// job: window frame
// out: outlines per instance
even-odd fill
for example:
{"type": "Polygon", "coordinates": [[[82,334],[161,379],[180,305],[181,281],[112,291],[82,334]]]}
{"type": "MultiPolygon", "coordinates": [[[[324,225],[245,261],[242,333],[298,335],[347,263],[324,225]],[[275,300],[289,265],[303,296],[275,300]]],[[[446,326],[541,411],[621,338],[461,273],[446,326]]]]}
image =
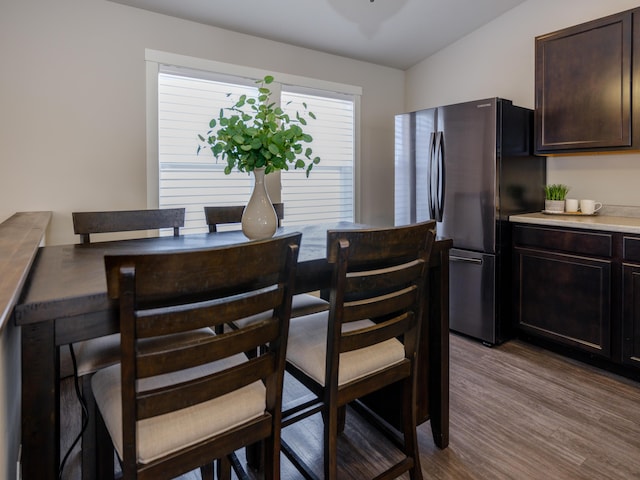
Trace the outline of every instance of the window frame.
{"type": "MultiPolygon", "coordinates": [[[[182,68],[199,70],[205,72],[209,72],[215,76],[225,76],[244,77],[252,80],[262,78],[266,75],[273,75],[279,83],[302,89],[322,90],[333,93],[353,96],[354,106],[354,199],[354,221],[359,222],[361,217],[360,158],[360,110],[362,91],[362,87],[288,74],[270,72],[259,69],[154,50],[145,49],[146,77],[146,160],[147,208],[159,208],[159,170],[158,159],[159,155],[158,120],[158,75],[162,64],[178,71],[182,68]]],[[[280,92],[278,87],[277,96],[280,92]]]]}

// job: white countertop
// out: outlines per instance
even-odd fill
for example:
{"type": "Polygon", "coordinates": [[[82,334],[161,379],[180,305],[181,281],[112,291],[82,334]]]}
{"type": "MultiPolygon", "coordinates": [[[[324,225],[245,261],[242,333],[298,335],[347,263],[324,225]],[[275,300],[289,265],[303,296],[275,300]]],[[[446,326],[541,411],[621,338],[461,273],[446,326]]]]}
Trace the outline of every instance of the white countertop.
{"type": "Polygon", "coordinates": [[[640,234],[640,217],[622,216],[618,216],[610,214],[603,207],[603,214],[599,213],[595,215],[578,215],[533,213],[514,215],[510,216],[509,220],[514,223],[521,223],[562,227],[579,228],[590,230],[597,230],[628,233],[640,234]]]}

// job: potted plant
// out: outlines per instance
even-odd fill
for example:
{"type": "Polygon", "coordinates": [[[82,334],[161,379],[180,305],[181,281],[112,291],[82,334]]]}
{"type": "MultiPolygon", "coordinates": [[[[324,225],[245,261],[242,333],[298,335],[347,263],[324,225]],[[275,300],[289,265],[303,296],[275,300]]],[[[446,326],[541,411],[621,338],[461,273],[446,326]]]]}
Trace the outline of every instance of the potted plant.
{"type": "Polygon", "coordinates": [[[206,135],[198,135],[202,143],[198,148],[198,153],[204,148],[209,148],[216,159],[221,159],[227,162],[224,171],[227,175],[235,169],[240,171],[254,174],[255,182],[251,197],[243,214],[242,223],[243,232],[249,239],[268,238],[275,233],[277,226],[277,218],[264,184],[264,175],[278,170],[305,169],[308,177],[314,165],[320,163],[320,158],[312,156],[312,149],[309,145],[313,138],[303,130],[308,118],[315,119],[315,115],[303,103],[304,113],[296,112],[294,119],[286,113],[270,99],[272,91],[267,87],[275,79],[271,76],[266,76],[259,81],[258,97],[254,98],[243,95],[230,107],[221,109],[217,117],[213,118],[209,124],[210,129],[206,135]]]}
{"type": "Polygon", "coordinates": [[[567,185],[560,184],[545,185],[545,211],[552,213],[560,213],[564,212],[565,206],[565,199],[567,194],[570,189],[567,185]]]}

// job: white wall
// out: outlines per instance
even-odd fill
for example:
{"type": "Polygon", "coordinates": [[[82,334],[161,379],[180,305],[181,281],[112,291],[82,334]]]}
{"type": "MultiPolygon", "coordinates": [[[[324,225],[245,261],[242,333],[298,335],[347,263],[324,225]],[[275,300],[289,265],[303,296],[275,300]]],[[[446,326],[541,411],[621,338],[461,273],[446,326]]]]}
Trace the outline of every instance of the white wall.
{"type": "MultiPolygon", "coordinates": [[[[145,93],[145,52],[147,48],[258,68],[359,86],[363,87],[361,143],[362,162],[361,181],[362,221],[373,224],[393,223],[393,114],[403,108],[404,72],[192,23],[101,0],[0,0],[0,57],[3,63],[0,83],[0,220],[18,211],[52,210],[53,218],[46,236],[48,245],[77,242],[72,230],[71,211],[146,208],[145,93]]],[[[16,441],[8,433],[19,429],[19,412],[15,411],[19,377],[8,377],[2,373],[18,369],[17,335],[3,334],[0,346],[0,428],[0,478],[15,478],[16,441]]]]}
{"type": "Polygon", "coordinates": [[[0,31],[0,56],[3,60],[3,74],[0,92],[0,218],[24,210],[53,210],[54,214],[47,237],[50,244],[75,242],[70,213],[75,210],[146,208],[145,145],[145,48],[246,65],[257,68],[362,86],[362,221],[378,224],[393,222],[393,124],[390,116],[403,107],[404,72],[192,23],[101,0],[30,0],[25,2],[1,0],[0,31]]]}
{"type": "MultiPolygon", "coordinates": [[[[514,104],[530,108],[534,108],[534,37],[604,16],[640,6],[639,0],[528,0],[499,18],[406,71],[405,107],[407,111],[494,96],[510,99],[514,104]]],[[[622,205],[640,205],[640,190],[637,186],[640,178],[640,153],[560,157],[548,157],[548,183],[566,183],[571,186],[570,197],[594,198],[607,204],[622,205]]]]}

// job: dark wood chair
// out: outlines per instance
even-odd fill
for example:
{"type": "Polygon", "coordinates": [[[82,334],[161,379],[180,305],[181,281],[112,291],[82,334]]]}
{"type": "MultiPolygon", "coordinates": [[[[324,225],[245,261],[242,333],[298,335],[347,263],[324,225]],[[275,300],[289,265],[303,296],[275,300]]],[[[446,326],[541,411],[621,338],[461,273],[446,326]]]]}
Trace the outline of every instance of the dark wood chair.
{"type": "Polygon", "coordinates": [[[125,479],[147,479],[172,478],[218,459],[222,478],[230,476],[228,456],[241,447],[261,441],[265,444],[265,479],[279,479],[281,405],[287,335],[301,233],[266,240],[207,250],[126,256],[106,256],[105,261],[109,297],[119,304],[121,332],[121,364],[98,371],[91,381],[103,423],[99,429],[98,448],[107,447],[99,452],[99,471],[113,479],[113,444],[120,458],[125,479]],[[150,340],[201,329],[269,311],[261,322],[191,343],[162,343],[162,348],[154,348],[150,340]],[[242,352],[255,349],[260,354],[250,359],[242,352]],[[232,264],[243,268],[228,268],[232,264]]]}
{"type": "MultiPolygon", "coordinates": [[[[422,479],[416,429],[416,356],[423,313],[427,311],[426,301],[428,265],[434,239],[435,222],[431,221],[407,226],[365,230],[328,231],[327,258],[333,269],[329,311],[291,319],[287,357],[287,371],[311,390],[313,398],[307,402],[284,403],[283,427],[321,411],[324,422],[324,479],[337,480],[337,448],[346,406],[350,402],[397,382],[402,384],[402,425],[404,458],[376,478],[395,478],[408,471],[411,479],[422,479]]],[[[300,459],[289,445],[282,443],[283,451],[307,478],[317,478],[300,459]]]]}
{"type": "MultiPolygon", "coordinates": [[[[67,349],[61,349],[60,358],[60,373],[62,378],[73,374],[77,383],[80,378],[81,384],[76,388],[82,392],[79,400],[83,406],[84,416],[82,442],[82,462],[83,476],[91,475],[95,468],[95,458],[94,443],[91,439],[95,437],[95,422],[91,421],[96,415],[90,380],[93,373],[100,369],[118,363],[120,356],[120,334],[106,336],[74,343],[67,349]]],[[[81,244],[91,243],[91,234],[150,230],[162,228],[172,228],[175,236],[179,235],[179,229],[184,226],[185,208],[173,208],[171,209],[160,209],[90,212],[72,212],[74,233],[79,234],[81,244]]]]}
{"type": "Polygon", "coordinates": [[[154,209],[119,211],[89,212],[72,212],[74,233],[79,234],[81,243],[90,243],[90,234],[148,230],[166,228],[173,228],[174,236],[178,236],[180,227],[184,227],[185,213],[185,208],[173,208],[169,209],[154,209]]]}
{"type": "MultiPolygon", "coordinates": [[[[245,206],[241,205],[235,205],[233,206],[205,206],[204,209],[206,223],[209,228],[209,232],[217,232],[217,225],[241,223],[242,219],[242,216],[245,206]]],[[[282,227],[282,221],[284,217],[284,203],[275,203],[273,204],[278,220],[278,227],[282,227]]]]}

